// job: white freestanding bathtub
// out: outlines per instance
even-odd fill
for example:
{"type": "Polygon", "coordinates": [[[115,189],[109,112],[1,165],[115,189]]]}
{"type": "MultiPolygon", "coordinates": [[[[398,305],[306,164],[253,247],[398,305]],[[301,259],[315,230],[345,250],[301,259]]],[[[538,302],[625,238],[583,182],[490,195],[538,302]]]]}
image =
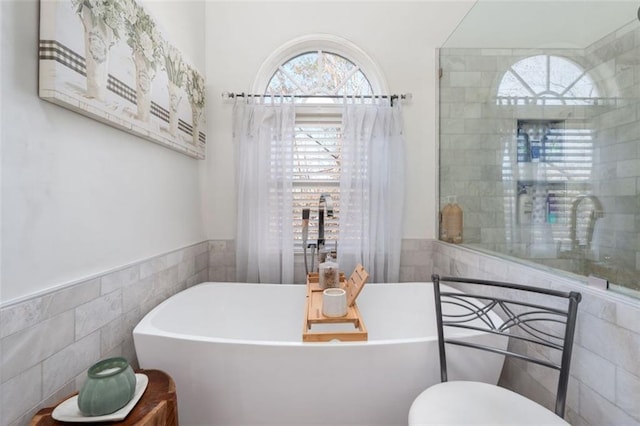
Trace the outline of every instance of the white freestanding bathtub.
{"type": "MultiPolygon", "coordinates": [[[[306,290],[303,285],[219,283],[203,283],[172,296],[147,314],[132,332],[140,368],[163,370],[173,377],[177,389],[179,420],[182,425],[406,425],[408,412],[413,399],[429,385],[440,381],[432,283],[367,284],[357,302],[369,334],[367,342],[302,343],[302,335],[306,290]]],[[[504,357],[492,354],[467,356],[464,347],[448,347],[450,380],[469,379],[497,383],[504,357]]],[[[470,339],[495,339],[491,334],[475,334],[470,339]]]]}

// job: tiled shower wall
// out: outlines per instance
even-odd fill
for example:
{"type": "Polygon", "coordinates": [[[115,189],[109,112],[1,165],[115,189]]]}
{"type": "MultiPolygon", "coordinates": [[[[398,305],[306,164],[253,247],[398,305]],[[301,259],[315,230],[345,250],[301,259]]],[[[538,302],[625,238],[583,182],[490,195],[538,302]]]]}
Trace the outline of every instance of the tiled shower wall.
{"type": "MultiPolygon", "coordinates": [[[[637,20],[584,49],[441,49],[440,61],[443,73],[440,85],[440,185],[440,192],[443,196],[456,195],[465,213],[464,239],[467,244],[478,244],[490,250],[536,260],[550,266],[604,276],[612,282],[640,291],[640,175],[640,24],[637,20]],[[602,202],[604,216],[597,220],[593,242],[589,250],[583,253],[572,253],[569,241],[548,241],[549,230],[542,232],[543,225],[529,232],[522,232],[516,221],[517,188],[514,180],[515,159],[506,159],[505,152],[515,152],[516,119],[543,119],[564,120],[569,128],[593,131],[593,164],[588,184],[583,188],[574,184],[572,188],[595,195],[602,202]],[[523,58],[543,54],[564,57],[580,65],[596,83],[600,92],[597,106],[551,105],[499,104],[496,96],[502,77],[509,68],[523,58]]],[[[553,227],[556,233],[569,233],[569,217],[560,219],[553,227]]]]}
{"type": "MultiPolygon", "coordinates": [[[[583,50],[553,49],[441,49],[440,54],[440,63],[443,73],[440,83],[440,192],[443,197],[455,195],[464,212],[464,242],[471,244],[479,244],[490,250],[506,253],[513,249],[520,250],[521,237],[513,229],[516,224],[516,187],[515,146],[518,119],[538,120],[543,119],[570,119],[574,121],[573,126],[578,126],[588,113],[595,114],[583,106],[543,106],[524,104],[498,104],[497,94],[501,79],[510,66],[527,57],[546,54],[565,57],[586,67],[583,50]]],[[[442,207],[446,199],[440,199],[442,207]]]]}
{"type": "Polygon", "coordinates": [[[602,259],[607,258],[598,266],[608,269],[606,275],[612,275],[610,281],[640,290],[640,23],[636,20],[595,43],[586,50],[585,55],[589,62],[598,65],[590,72],[600,87],[617,98],[615,105],[594,117],[593,122],[598,142],[594,154],[593,192],[602,202],[605,214],[598,225],[600,229],[594,242],[602,259]]]}
{"type": "Polygon", "coordinates": [[[114,356],[124,356],[136,367],[137,363],[133,343],[132,330],[145,314],[162,301],[179,291],[201,282],[208,281],[209,242],[203,242],[140,262],[34,297],[0,308],[0,425],[25,425],[40,408],[53,405],[69,394],[79,389],[90,366],[101,359],[114,356]]]}
{"type": "MultiPolygon", "coordinates": [[[[563,291],[580,291],[583,297],[580,303],[569,386],[566,417],[573,426],[640,426],[640,364],[637,359],[640,352],[640,305],[637,300],[586,287],[583,281],[578,278],[568,278],[543,269],[526,265],[455,245],[434,241],[432,251],[433,271],[442,275],[465,276],[535,285],[563,291]]],[[[516,361],[507,360],[499,384],[525,395],[553,410],[556,375],[538,367],[524,366],[516,361]]]]}

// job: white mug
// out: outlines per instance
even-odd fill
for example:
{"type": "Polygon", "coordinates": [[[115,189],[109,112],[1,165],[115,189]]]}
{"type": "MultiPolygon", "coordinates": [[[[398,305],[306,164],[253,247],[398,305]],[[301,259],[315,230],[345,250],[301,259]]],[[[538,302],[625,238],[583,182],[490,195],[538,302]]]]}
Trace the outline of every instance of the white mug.
{"type": "Polygon", "coordinates": [[[325,317],[341,317],[347,314],[347,301],[346,290],[339,288],[328,288],[323,291],[323,297],[322,312],[325,317]]]}

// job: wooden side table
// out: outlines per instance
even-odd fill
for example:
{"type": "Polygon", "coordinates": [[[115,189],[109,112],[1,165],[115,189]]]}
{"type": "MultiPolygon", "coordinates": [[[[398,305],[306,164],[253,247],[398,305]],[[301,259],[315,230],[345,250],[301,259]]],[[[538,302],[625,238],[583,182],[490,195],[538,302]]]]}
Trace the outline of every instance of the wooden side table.
{"type": "MultiPolygon", "coordinates": [[[[109,425],[118,426],[130,426],[134,425],[145,426],[178,426],[178,415],[177,398],[174,381],[169,375],[162,371],[158,370],[137,370],[136,373],[141,373],[147,375],[149,379],[148,386],[140,400],[126,418],[120,422],[110,422],[109,425]]],[[[52,418],[52,413],[55,407],[44,408],[37,412],[31,421],[30,426],[34,426],[71,425],[73,423],[65,422],[60,422],[52,418]]],[[[72,396],[71,395],[59,402],[61,402],[72,396]]]]}

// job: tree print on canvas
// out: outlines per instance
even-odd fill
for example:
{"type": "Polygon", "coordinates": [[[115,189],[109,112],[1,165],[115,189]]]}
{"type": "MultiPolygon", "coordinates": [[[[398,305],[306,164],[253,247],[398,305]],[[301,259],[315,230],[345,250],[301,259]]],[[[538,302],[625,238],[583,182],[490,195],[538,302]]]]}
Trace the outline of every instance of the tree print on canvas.
{"type": "Polygon", "coordinates": [[[183,58],[181,52],[162,36],[157,24],[144,8],[134,0],[41,0],[39,56],[39,94],[42,98],[198,159],[204,159],[206,142],[205,103],[205,84],[203,76],[183,58]]]}

